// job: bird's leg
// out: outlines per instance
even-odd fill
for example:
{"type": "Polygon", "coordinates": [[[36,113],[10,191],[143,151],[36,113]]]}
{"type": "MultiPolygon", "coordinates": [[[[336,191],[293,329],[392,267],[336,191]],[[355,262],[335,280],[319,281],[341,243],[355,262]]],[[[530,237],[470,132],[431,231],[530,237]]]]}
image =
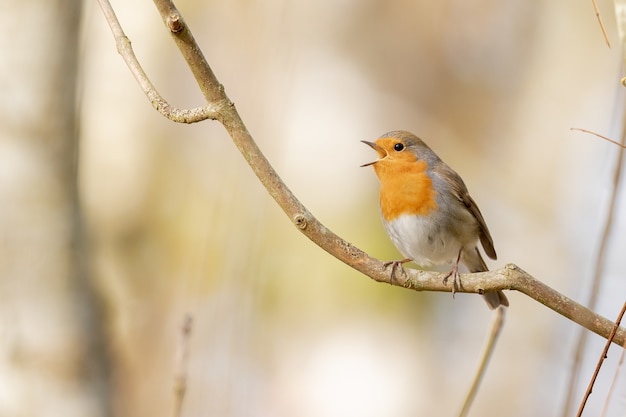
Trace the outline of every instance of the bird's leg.
{"type": "Polygon", "coordinates": [[[390,265],[391,267],[390,280],[390,284],[393,285],[393,283],[398,267],[401,271],[401,273],[406,279],[407,275],[407,274],[404,268],[403,269],[403,264],[412,261],[412,259],[406,258],[405,259],[385,262],[383,265],[383,268],[387,269],[390,265]]]}
{"type": "Polygon", "coordinates": [[[462,288],[461,280],[460,279],[460,275],[458,271],[462,252],[463,248],[462,247],[459,251],[457,258],[451,270],[444,276],[443,281],[444,285],[447,284],[448,279],[452,276],[452,294],[454,299],[456,290],[462,288]]]}

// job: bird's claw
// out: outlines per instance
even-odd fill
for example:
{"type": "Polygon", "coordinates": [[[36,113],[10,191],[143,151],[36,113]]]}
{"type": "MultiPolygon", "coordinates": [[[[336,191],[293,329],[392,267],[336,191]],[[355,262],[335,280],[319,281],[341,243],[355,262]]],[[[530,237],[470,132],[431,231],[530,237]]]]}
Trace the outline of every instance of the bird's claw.
{"type": "Polygon", "coordinates": [[[397,278],[396,275],[399,268],[402,276],[406,279],[409,276],[403,266],[404,263],[412,261],[409,259],[404,259],[402,260],[388,261],[383,264],[383,268],[386,269],[391,265],[390,281],[391,286],[395,278],[397,282],[397,278]]]}
{"type": "Polygon", "coordinates": [[[453,266],[453,268],[444,276],[443,280],[443,284],[446,285],[448,281],[449,278],[452,277],[452,295],[454,299],[455,295],[455,294],[457,290],[462,288],[462,285],[459,272],[458,271],[458,263],[453,266]]]}

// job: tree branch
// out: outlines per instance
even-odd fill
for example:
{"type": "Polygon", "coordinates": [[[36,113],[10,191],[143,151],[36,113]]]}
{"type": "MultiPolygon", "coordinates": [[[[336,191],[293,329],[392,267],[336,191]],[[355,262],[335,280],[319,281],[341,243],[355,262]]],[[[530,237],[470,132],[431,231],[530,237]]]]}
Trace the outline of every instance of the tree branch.
{"type": "Polygon", "coordinates": [[[191,109],[178,109],[170,105],[158,92],[147,76],[137,59],[132,48],[130,41],[124,32],[110,3],[108,0],[98,0],[100,6],[112,32],[116,43],[117,50],[124,60],[135,78],[155,109],[171,121],[182,123],[193,123],[209,119],[215,119],[217,111],[215,104],[211,100],[207,100],[207,105],[191,109]]]}
{"type": "MultiPolygon", "coordinates": [[[[211,69],[180,13],[171,0],[153,0],[181,53],[191,70],[201,91],[206,99],[209,118],[217,120],[225,127],[235,144],[265,188],[300,231],[312,241],[333,256],[378,282],[389,283],[420,291],[439,291],[450,292],[451,288],[443,284],[443,274],[434,272],[408,269],[406,276],[397,277],[391,282],[390,271],[385,268],[383,262],[377,260],[335,234],[318,221],[294,195],[284,183],[257,146],[238,113],[211,69]]],[[[540,282],[515,265],[510,264],[501,269],[480,273],[462,275],[463,287],[457,292],[476,293],[497,290],[515,290],[523,293],[569,319],[603,337],[608,338],[614,323],[595,313],[540,282]]],[[[156,93],[136,59],[126,38],[107,0],[99,0],[117,42],[120,52],[151,101],[156,93]]],[[[619,328],[612,342],[622,345],[626,342],[626,330],[619,328]]]]}

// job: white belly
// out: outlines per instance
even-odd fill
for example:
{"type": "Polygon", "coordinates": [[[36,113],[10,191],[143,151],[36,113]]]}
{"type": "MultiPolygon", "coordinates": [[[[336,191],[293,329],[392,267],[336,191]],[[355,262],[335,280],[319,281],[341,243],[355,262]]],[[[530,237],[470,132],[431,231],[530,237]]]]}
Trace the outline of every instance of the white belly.
{"type": "Polygon", "coordinates": [[[419,265],[439,265],[455,262],[460,250],[467,242],[462,242],[443,225],[430,219],[427,221],[424,217],[413,215],[403,215],[390,222],[383,222],[385,228],[393,243],[403,256],[411,259],[419,265]]]}

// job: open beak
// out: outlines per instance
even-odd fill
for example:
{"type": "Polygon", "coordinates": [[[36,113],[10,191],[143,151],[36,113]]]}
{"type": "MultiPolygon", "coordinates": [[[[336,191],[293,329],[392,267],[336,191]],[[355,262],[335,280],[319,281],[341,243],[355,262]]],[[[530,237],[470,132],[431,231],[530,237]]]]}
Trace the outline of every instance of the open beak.
{"type": "MultiPolygon", "coordinates": [[[[385,154],[384,150],[375,143],[363,140],[361,142],[369,146],[376,151],[379,155],[380,156],[385,154]]],[[[380,159],[362,165],[359,167],[364,167],[372,165],[379,161],[380,159]]]]}

